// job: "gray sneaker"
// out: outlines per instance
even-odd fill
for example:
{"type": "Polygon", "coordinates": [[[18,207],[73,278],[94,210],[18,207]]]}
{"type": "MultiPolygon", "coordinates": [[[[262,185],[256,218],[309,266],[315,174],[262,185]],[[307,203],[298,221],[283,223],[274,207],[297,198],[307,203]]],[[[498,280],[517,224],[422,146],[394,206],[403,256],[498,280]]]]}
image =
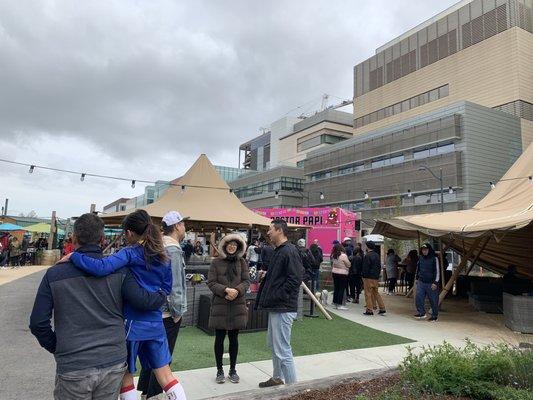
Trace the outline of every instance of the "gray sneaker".
{"type": "Polygon", "coordinates": [[[216,383],[220,384],[225,383],[225,375],[223,370],[218,370],[217,372],[216,379],[216,383]]]}
{"type": "Polygon", "coordinates": [[[239,383],[240,379],[240,378],[237,373],[236,370],[230,370],[228,376],[230,382],[235,383],[239,383]]]}

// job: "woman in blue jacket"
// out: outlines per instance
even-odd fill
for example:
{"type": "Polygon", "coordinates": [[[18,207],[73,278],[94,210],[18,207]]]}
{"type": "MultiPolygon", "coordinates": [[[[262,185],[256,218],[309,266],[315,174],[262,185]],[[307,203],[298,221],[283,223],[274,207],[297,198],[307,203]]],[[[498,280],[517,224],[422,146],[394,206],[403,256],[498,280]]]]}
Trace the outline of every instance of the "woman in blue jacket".
{"type": "MultiPolygon", "coordinates": [[[[94,259],[75,252],[70,254],[70,260],[77,267],[94,276],[105,276],[125,266],[129,267],[140,286],[149,291],[157,291],[161,289],[170,294],[172,286],[172,273],[159,229],[152,222],[147,212],[143,210],[138,210],[125,217],[123,227],[126,240],[129,246],[110,256],[100,259],[94,259]]],[[[167,399],[178,400],[187,399],[181,385],[174,377],[170,369],[171,356],[163,323],[161,310],[149,311],[142,311],[135,308],[130,303],[125,303],[124,311],[128,357],[128,371],[124,377],[120,396],[121,400],[130,400],[137,399],[137,393],[134,386],[133,374],[136,370],[136,362],[137,356],[143,368],[152,369],[159,383],[166,393],[167,399]]]]}

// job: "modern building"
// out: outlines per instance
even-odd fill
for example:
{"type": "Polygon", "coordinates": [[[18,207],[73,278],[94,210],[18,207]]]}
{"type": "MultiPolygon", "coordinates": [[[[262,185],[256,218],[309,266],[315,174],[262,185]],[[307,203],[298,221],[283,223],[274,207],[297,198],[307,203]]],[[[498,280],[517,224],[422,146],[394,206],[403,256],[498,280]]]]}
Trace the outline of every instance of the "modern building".
{"type": "Polygon", "coordinates": [[[262,171],[281,166],[301,166],[308,151],[324,147],[352,137],[353,133],[353,114],[329,108],[308,117],[296,117],[288,116],[272,123],[269,130],[245,143],[239,146],[239,166],[242,156],[243,160],[243,168],[258,171],[262,171]]]}
{"type": "Polygon", "coordinates": [[[533,51],[532,0],[464,0],[412,29],[376,50],[375,55],[354,67],[354,121],[355,135],[376,130],[460,101],[468,101],[503,111],[520,118],[522,144],[524,148],[533,141],[533,51]]]}
{"type": "Polygon", "coordinates": [[[245,205],[249,208],[293,207],[300,207],[307,204],[306,194],[303,192],[304,186],[304,172],[302,168],[287,166],[279,166],[265,171],[251,173],[246,175],[229,183],[235,194],[241,201],[245,205]]]}
{"type": "Polygon", "coordinates": [[[363,224],[370,219],[441,211],[441,204],[446,211],[470,208],[490,190],[490,182],[497,182],[522,152],[521,121],[519,117],[494,109],[463,101],[451,104],[357,136],[353,138],[309,154],[305,162],[305,192],[309,194],[310,206],[340,206],[349,210],[361,212],[363,224]],[[441,169],[444,202],[441,203],[441,185],[439,179],[441,169]]]}
{"type": "Polygon", "coordinates": [[[126,206],[129,199],[130,198],[120,198],[108,204],[103,207],[103,213],[110,213],[122,211],[126,210],[126,206]]]}
{"type": "Polygon", "coordinates": [[[239,162],[244,151],[243,167],[258,172],[236,179],[231,185],[242,202],[250,208],[287,207],[301,206],[307,203],[306,195],[302,193],[304,176],[303,169],[304,161],[308,152],[313,150],[320,149],[353,137],[353,118],[352,114],[330,108],[319,112],[309,117],[285,117],[271,124],[269,131],[239,146],[239,162]]]}

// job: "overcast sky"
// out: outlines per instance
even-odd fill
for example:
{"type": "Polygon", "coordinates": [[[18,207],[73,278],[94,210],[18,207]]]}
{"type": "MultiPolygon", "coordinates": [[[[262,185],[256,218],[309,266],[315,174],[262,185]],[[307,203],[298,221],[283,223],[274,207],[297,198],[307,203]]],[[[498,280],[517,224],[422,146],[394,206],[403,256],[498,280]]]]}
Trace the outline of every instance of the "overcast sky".
{"type": "MultiPolygon", "coordinates": [[[[305,103],[295,114],[318,107],[322,93],[331,94],[331,104],[353,97],[353,66],[373,54],[376,48],[453,4],[451,0],[250,1],[196,1],[128,0],[82,1],[0,0],[0,158],[61,168],[149,180],[172,179],[183,173],[201,153],[206,153],[214,164],[237,166],[239,145],[259,133],[260,129],[305,103]]],[[[132,189],[129,183],[89,178],[81,183],[79,177],[39,170],[30,175],[27,168],[0,163],[0,202],[9,197],[11,215],[35,210],[39,216],[47,216],[55,209],[61,218],[87,212],[91,203],[97,203],[97,210],[119,197],[131,197],[144,193],[142,184],[132,189]]]]}

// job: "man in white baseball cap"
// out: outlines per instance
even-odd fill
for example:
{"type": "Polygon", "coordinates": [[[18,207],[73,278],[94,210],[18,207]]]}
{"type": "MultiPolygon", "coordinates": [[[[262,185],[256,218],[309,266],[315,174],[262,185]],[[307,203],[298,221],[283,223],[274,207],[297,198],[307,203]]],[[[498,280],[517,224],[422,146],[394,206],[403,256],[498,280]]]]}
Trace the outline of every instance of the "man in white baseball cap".
{"type": "MultiPolygon", "coordinates": [[[[187,291],[185,273],[185,268],[184,253],[181,247],[180,243],[185,237],[186,229],[184,221],[189,217],[184,217],[177,211],[170,211],[162,218],[163,241],[166,251],[171,261],[172,277],[173,282],[171,292],[167,299],[167,303],[163,307],[163,319],[168,341],[170,353],[173,353],[178,334],[182,320],[182,317],[187,310],[187,301],[186,297],[187,291]]],[[[140,375],[137,389],[142,392],[142,399],[151,398],[160,394],[162,390],[154,375],[150,369],[142,369],[140,375]]]]}

